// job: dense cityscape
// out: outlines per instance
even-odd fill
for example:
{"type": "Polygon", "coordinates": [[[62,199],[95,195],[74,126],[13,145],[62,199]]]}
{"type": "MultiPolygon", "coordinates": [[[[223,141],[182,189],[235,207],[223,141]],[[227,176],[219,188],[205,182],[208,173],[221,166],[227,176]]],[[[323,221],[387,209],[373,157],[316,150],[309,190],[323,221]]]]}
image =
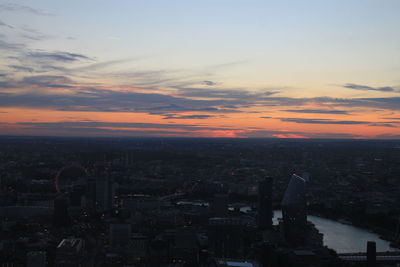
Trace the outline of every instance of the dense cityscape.
{"type": "Polygon", "coordinates": [[[33,0],[0,0],[0,267],[400,267],[400,0],[115,0],[33,0]]]}
{"type": "Polygon", "coordinates": [[[206,139],[172,138],[96,138],[26,137],[1,137],[0,142],[0,211],[1,221],[0,266],[144,266],[241,266],[248,267],[265,266],[397,266],[400,262],[399,240],[400,196],[400,145],[400,141],[354,140],[206,139]],[[361,244],[363,250],[353,251],[343,250],[340,244],[336,247],[330,247],[328,230],[309,218],[320,218],[341,225],[373,232],[378,238],[361,244]],[[382,249],[375,243],[381,241],[390,245],[382,249]]]}

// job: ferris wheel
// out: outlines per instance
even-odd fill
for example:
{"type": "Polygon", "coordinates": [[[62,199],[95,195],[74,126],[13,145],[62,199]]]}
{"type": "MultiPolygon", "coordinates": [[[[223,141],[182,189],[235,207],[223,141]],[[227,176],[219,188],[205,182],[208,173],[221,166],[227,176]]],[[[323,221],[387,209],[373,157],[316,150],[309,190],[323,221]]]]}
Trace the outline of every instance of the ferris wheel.
{"type": "Polygon", "coordinates": [[[58,193],[71,192],[72,188],[76,185],[80,185],[85,183],[85,181],[87,174],[87,170],[84,168],[79,164],[70,164],[60,169],[57,173],[55,179],[55,188],[58,193]]]}

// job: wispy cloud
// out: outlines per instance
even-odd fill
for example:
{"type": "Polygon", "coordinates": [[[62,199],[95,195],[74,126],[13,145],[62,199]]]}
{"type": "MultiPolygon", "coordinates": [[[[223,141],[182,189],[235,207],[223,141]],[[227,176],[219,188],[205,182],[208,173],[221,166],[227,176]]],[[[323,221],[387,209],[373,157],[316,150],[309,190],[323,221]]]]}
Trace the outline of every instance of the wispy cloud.
{"type": "Polygon", "coordinates": [[[343,87],[350,89],[366,91],[372,91],[389,92],[400,92],[399,90],[393,87],[388,86],[380,87],[374,87],[363,85],[348,83],[349,84],[345,84],[343,87]]]}
{"type": "MultiPolygon", "coordinates": [[[[225,108],[224,106],[218,107],[211,106],[207,107],[201,107],[197,108],[193,107],[176,105],[175,104],[171,104],[167,106],[159,106],[153,107],[149,109],[151,115],[152,114],[158,114],[165,115],[163,114],[167,112],[167,113],[176,112],[176,113],[183,112],[201,112],[220,113],[239,113],[243,112],[239,109],[231,108],[225,108]]],[[[213,101],[209,103],[214,103],[214,105],[219,105],[223,102],[213,101]]],[[[197,100],[204,103],[208,103],[207,100],[197,100]]],[[[190,101],[192,100],[187,100],[190,101]]]]}
{"type": "Polygon", "coordinates": [[[166,116],[162,119],[208,119],[216,116],[208,115],[184,115],[180,116],[175,114],[173,115],[164,115],[166,116]]]}
{"type": "MultiPolygon", "coordinates": [[[[0,40],[0,50],[7,50],[17,52],[21,51],[21,49],[25,48],[25,45],[21,44],[22,43],[9,42],[2,38],[0,40]]],[[[0,36],[1,38],[1,34],[0,36]]]]}
{"type": "Polygon", "coordinates": [[[244,60],[240,60],[236,61],[233,61],[219,64],[215,64],[207,67],[206,69],[208,70],[212,70],[223,69],[228,68],[245,64],[249,62],[250,61],[244,60]]]}
{"type": "MultiPolygon", "coordinates": [[[[0,83],[0,88],[4,88],[9,89],[13,88],[18,89],[25,89],[23,90],[31,89],[35,89],[34,94],[40,95],[36,88],[43,89],[48,88],[57,89],[73,88],[75,83],[69,78],[65,76],[57,75],[37,75],[35,76],[28,76],[21,78],[23,79],[17,80],[9,79],[0,83]]],[[[33,72],[32,68],[19,66],[10,66],[10,67],[20,71],[29,72],[33,72]]]]}
{"type": "Polygon", "coordinates": [[[393,110],[400,110],[400,97],[390,97],[368,98],[343,98],[321,97],[314,97],[316,98],[300,99],[295,100],[305,103],[311,103],[313,102],[332,105],[338,107],[362,107],[375,108],[393,110]]]}
{"type": "Polygon", "coordinates": [[[24,84],[29,85],[48,87],[55,88],[72,88],[74,83],[71,79],[65,76],[47,75],[39,75],[37,76],[32,76],[24,77],[21,82],[24,84]]]}
{"type": "MultiPolygon", "coordinates": [[[[27,89],[39,86],[53,88],[77,88],[67,94],[54,94],[50,95],[41,91],[22,94],[4,94],[0,100],[0,106],[11,106],[44,108],[60,110],[104,111],[117,112],[146,112],[152,114],[172,114],[186,112],[233,113],[244,112],[243,108],[255,106],[259,108],[266,107],[301,106],[311,103],[315,103],[339,108],[335,110],[308,109],[291,109],[283,110],[288,112],[332,114],[348,114],[348,112],[340,109],[340,107],[354,108],[363,107],[393,110],[400,110],[400,97],[374,98],[335,98],[325,97],[305,98],[273,97],[274,92],[252,92],[244,90],[233,90],[189,88],[178,90],[179,94],[161,93],[137,93],[133,88],[128,91],[115,90],[111,87],[103,89],[94,87],[89,84],[77,83],[68,76],[62,75],[35,75],[33,76],[26,76],[19,80],[4,80],[0,82],[0,88],[23,88],[27,89]],[[59,98],[65,101],[59,102],[59,98]]],[[[321,120],[314,123],[328,123],[330,122],[321,120]]],[[[30,67],[26,68],[22,71],[31,71],[30,67]]],[[[340,124],[350,123],[347,119],[340,124]]],[[[307,121],[312,124],[315,121],[307,121]]],[[[19,65],[11,67],[18,68],[19,65]]],[[[155,86],[155,91],[159,90],[155,86]]]]}
{"type": "Polygon", "coordinates": [[[12,29],[13,27],[14,29],[14,27],[6,23],[1,20],[0,21],[0,26],[12,29]]]}
{"type": "Polygon", "coordinates": [[[24,37],[24,38],[36,41],[47,40],[45,39],[50,39],[52,36],[45,34],[38,30],[30,27],[30,26],[25,25],[19,28],[20,32],[20,36],[24,37]]]}
{"type": "Polygon", "coordinates": [[[79,53],[74,53],[66,51],[48,51],[32,50],[22,43],[10,42],[5,39],[0,39],[0,50],[3,50],[7,53],[1,53],[0,58],[9,68],[8,72],[11,74],[17,74],[16,71],[20,72],[41,73],[49,72],[51,76],[56,72],[63,75],[77,73],[84,73],[80,70],[74,70],[74,64],[78,63],[93,62],[94,59],[86,55],[79,53]]]}
{"type": "MultiPolygon", "coordinates": [[[[90,88],[84,88],[71,94],[54,93],[50,94],[43,92],[35,92],[20,94],[2,93],[0,99],[0,107],[25,107],[46,109],[59,110],[82,111],[122,112],[141,112],[157,114],[172,113],[186,111],[206,111],[211,113],[232,112],[236,110],[229,110],[219,107],[224,101],[208,100],[194,100],[176,97],[168,95],[153,93],[143,93],[124,91],[105,90],[90,88]]],[[[48,81],[39,80],[39,83],[44,83],[48,81]]],[[[53,80],[50,80],[48,85],[52,85],[53,80]]]]}
{"type": "Polygon", "coordinates": [[[26,122],[16,123],[18,125],[30,128],[30,129],[53,130],[63,131],[65,133],[82,132],[91,132],[95,131],[102,132],[115,132],[138,135],[149,134],[160,134],[160,129],[164,135],[165,133],[174,134],[179,134],[179,135],[204,131],[237,131],[238,129],[227,127],[215,127],[190,124],[180,124],[146,123],[124,122],[113,122],[91,121],[64,121],[60,122],[26,122]]]}
{"type": "Polygon", "coordinates": [[[351,108],[363,107],[370,108],[380,109],[395,110],[400,110],[400,97],[396,97],[362,98],[344,98],[322,97],[299,98],[291,97],[281,97],[269,96],[271,97],[257,98],[253,101],[259,106],[271,107],[288,106],[302,106],[308,104],[315,104],[326,105],[340,109],[344,107],[351,108]]]}
{"type": "Polygon", "coordinates": [[[19,65],[8,65],[8,67],[17,71],[24,72],[34,72],[34,69],[30,67],[19,65]]]}
{"type": "Polygon", "coordinates": [[[19,12],[25,12],[37,15],[46,16],[51,16],[52,14],[28,6],[22,5],[15,3],[2,3],[4,4],[0,4],[0,11],[19,12]]]}
{"type": "Polygon", "coordinates": [[[360,135],[344,133],[314,133],[310,132],[288,131],[256,130],[254,131],[246,131],[238,133],[237,134],[238,137],[257,138],[305,138],[328,139],[349,139],[356,138],[360,137],[360,135]]]}
{"type": "Polygon", "coordinates": [[[303,124],[328,124],[349,125],[357,125],[364,124],[370,126],[384,127],[388,127],[392,128],[394,127],[398,127],[398,126],[388,123],[375,122],[363,121],[340,120],[326,119],[319,119],[299,118],[280,118],[281,121],[287,122],[291,122],[303,124]]]}
{"type": "Polygon", "coordinates": [[[65,127],[49,126],[45,127],[25,126],[24,129],[24,133],[30,135],[44,135],[67,136],[118,136],[141,137],[164,137],[168,136],[173,137],[179,136],[180,137],[191,137],[202,136],[194,132],[183,130],[173,130],[155,129],[151,130],[147,129],[131,129],[109,128],[87,127],[65,127]]]}
{"type": "MultiPolygon", "coordinates": [[[[384,127],[395,128],[399,127],[399,126],[389,123],[384,123],[372,122],[374,123],[370,123],[369,126],[384,127]]],[[[399,121],[398,123],[400,123],[399,121]]]]}
{"type": "Polygon", "coordinates": [[[212,81],[206,80],[202,82],[204,83],[204,84],[208,86],[213,86],[217,85],[217,83],[212,81]]]}
{"type": "Polygon", "coordinates": [[[73,62],[81,60],[93,60],[90,58],[82,54],[72,53],[59,51],[53,52],[42,52],[38,51],[36,52],[32,52],[28,53],[28,56],[32,58],[49,60],[65,62],[73,62]]]}
{"type": "Polygon", "coordinates": [[[84,66],[71,69],[73,71],[89,71],[102,69],[119,64],[128,62],[136,60],[137,59],[131,58],[127,59],[119,59],[102,62],[99,62],[91,64],[84,66]]]}
{"type": "Polygon", "coordinates": [[[242,99],[240,100],[249,99],[258,99],[266,97],[278,93],[274,91],[256,92],[252,92],[247,90],[239,89],[219,89],[197,88],[178,88],[178,93],[180,96],[189,97],[203,98],[214,99],[242,99]]]}
{"type": "Polygon", "coordinates": [[[348,111],[340,110],[334,110],[316,109],[291,109],[287,110],[282,110],[286,112],[298,113],[315,114],[348,114],[348,111]]]}
{"type": "Polygon", "coordinates": [[[322,119],[318,119],[298,118],[280,118],[281,121],[287,122],[291,122],[305,124],[342,124],[346,125],[357,124],[370,124],[370,122],[360,121],[346,121],[342,120],[322,119]]]}

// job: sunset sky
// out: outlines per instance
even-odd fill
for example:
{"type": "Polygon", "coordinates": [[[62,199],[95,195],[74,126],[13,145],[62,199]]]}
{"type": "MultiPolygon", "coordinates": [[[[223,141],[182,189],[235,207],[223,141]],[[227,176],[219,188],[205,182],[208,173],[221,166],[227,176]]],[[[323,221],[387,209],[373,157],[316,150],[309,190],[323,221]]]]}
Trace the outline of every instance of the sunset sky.
{"type": "Polygon", "coordinates": [[[400,139],[400,0],[285,0],[279,1],[257,0],[73,0],[64,1],[44,0],[0,0],[0,135],[65,136],[140,136],[310,138],[361,138],[400,139]]]}

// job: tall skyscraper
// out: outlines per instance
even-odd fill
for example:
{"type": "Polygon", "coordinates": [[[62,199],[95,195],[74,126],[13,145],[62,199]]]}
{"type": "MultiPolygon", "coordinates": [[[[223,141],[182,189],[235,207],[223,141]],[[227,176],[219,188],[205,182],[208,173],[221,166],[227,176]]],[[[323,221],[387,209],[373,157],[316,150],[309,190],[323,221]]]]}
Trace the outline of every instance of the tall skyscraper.
{"type": "Polygon", "coordinates": [[[71,192],[69,192],[70,206],[75,207],[81,207],[82,201],[82,197],[83,197],[85,193],[85,189],[86,189],[84,185],[75,185],[71,187],[71,192]]]}
{"type": "Polygon", "coordinates": [[[70,218],[68,210],[69,202],[67,196],[63,195],[59,195],[54,201],[54,213],[53,218],[54,226],[59,227],[66,227],[70,226],[71,222],[71,218],[70,218]]]}
{"type": "Polygon", "coordinates": [[[273,214],[272,207],[272,195],[273,179],[270,177],[266,177],[258,183],[258,225],[260,229],[270,229],[272,226],[272,218],[273,214]]]}
{"type": "Polygon", "coordinates": [[[82,206],[89,211],[91,211],[95,210],[96,206],[95,207],[96,199],[96,179],[94,175],[89,175],[87,178],[86,182],[86,186],[84,195],[82,203],[82,206]]]}
{"type": "Polygon", "coordinates": [[[120,223],[112,223],[111,225],[110,223],[109,238],[109,242],[111,247],[115,249],[115,248],[120,247],[124,247],[128,245],[131,239],[131,226],[130,224],[120,223]]]}
{"type": "Polygon", "coordinates": [[[213,215],[213,216],[218,217],[223,217],[227,216],[228,210],[228,195],[224,194],[215,194],[213,200],[211,204],[211,207],[213,215]]]}
{"type": "Polygon", "coordinates": [[[284,234],[285,238],[289,245],[294,247],[303,245],[306,237],[306,233],[307,215],[306,210],[305,187],[306,181],[301,177],[295,174],[293,174],[286,189],[282,203],[283,226],[284,234]]]}
{"type": "Polygon", "coordinates": [[[368,241],[367,244],[367,262],[366,266],[369,267],[376,267],[376,242],[372,241],[368,241]]]}
{"type": "Polygon", "coordinates": [[[245,236],[245,228],[246,222],[241,220],[240,218],[210,218],[208,222],[208,231],[210,246],[211,249],[217,257],[231,258],[238,257],[240,249],[243,245],[243,241],[245,236]]]}
{"type": "Polygon", "coordinates": [[[109,175],[107,175],[109,174],[104,172],[102,173],[96,177],[95,186],[95,200],[96,198],[95,205],[96,211],[100,212],[104,212],[109,210],[112,208],[114,199],[115,192],[114,187],[113,181],[109,175]]]}

